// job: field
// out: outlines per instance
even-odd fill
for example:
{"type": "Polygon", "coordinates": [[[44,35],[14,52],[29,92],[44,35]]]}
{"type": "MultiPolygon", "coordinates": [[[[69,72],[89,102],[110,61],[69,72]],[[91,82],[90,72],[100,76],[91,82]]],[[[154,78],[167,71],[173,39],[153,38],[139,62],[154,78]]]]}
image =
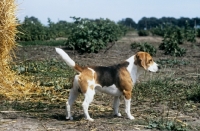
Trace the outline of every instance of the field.
{"type": "MultiPolygon", "coordinates": [[[[161,68],[158,73],[145,72],[140,78],[138,83],[134,86],[132,98],[131,113],[136,119],[132,121],[126,118],[126,115],[124,111],[124,101],[121,97],[120,112],[122,113],[122,117],[118,118],[112,116],[112,97],[104,94],[97,93],[89,109],[90,116],[96,120],[91,122],[84,120],[82,105],[83,96],[81,94],[73,107],[74,121],[69,121],[65,120],[65,102],[67,101],[69,90],[71,86],[71,82],[75,73],[72,69],[69,69],[59,56],[55,52],[55,46],[41,46],[37,45],[27,46],[19,46],[16,50],[16,57],[12,66],[12,69],[19,73],[23,78],[33,82],[36,85],[46,89],[41,95],[33,94],[33,97],[25,97],[24,100],[16,101],[1,100],[0,115],[0,128],[4,130],[50,130],[54,131],[69,130],[90,130],[94,131],[101,130],[182,130],[200,130],[200,103],[200,75],[199,71],[200,59],[200,39],[197,39],[197,43],[191,43],[187,42],[180,46],[187,49],[186,55],[182,57],[174,57],[163,54],[163,51],[158,50],[154,58],[155,61],[160,64],[161,68]],[[54,89],[54,91],[47,89],[49,88],[54,89]]],[[[131,43],[136,42],[146,42],[150,43],[157,48],[162,41],[162,38],[154,36],[140,37],[135,33],[128,33],[126,36],[117,41],[114,45],[110,44],[110,48],[102,50],[98,53],[80,54],[75,51],[65,49],[72,59],[81,65],[102,65],[106,66],[115,64],[123,61],[133,55],[139,50],[135,49],[131,49],[131,43]]]]}

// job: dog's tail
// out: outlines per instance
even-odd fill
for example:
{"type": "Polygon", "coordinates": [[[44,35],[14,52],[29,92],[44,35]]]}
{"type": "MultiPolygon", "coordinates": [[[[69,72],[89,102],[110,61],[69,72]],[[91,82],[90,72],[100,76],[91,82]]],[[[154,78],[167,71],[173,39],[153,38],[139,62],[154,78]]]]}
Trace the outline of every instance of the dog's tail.
{"type": "Polygon", "coordinates": [[[73,68],[78,72],[81,73],[83,69],[83,67],[82,67],[77,64],[69,57],[67,53],[65,53],[62,49],[58,48],[55,48],[56,51],[62,58],[67,64],[69,66],[73,68]]]}

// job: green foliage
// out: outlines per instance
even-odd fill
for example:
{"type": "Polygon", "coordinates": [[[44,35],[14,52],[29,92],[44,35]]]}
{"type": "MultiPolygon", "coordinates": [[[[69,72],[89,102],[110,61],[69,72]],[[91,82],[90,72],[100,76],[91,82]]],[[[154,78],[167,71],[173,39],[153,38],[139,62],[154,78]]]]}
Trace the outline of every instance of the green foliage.
{"type": "Polygon", "coordinates": [[[181,27],[181,28],[185,26],[185,25],[186,20],[189,24],[189,27],[192,28],[196,25],[200,25],[200,18],[195,18],[189,19],[191,18],[182,17],[178,19],[171,17],[166,17],[158,18],[152,17],[146,18],[148,17],[144,17],[138,21],[137,26],[138,29],[145,29],[149,30],[150,29],[155,28],[160,25],[167,24],[175,25],[176,26],[181,27]]]}
{"type": "Polygon", "coordinates": [[[120,24],[129,28],[129,29],[134,28],[138,27],[137,26],[137,24],[131,19],[133,18],[126,18],[121,20],[117,23],[120,24]]]}
{"type": "Polygon", "coordinates": [[[186,24],[185,28],[180,28],[176,26],[171,25],[167,25],[163,28],[158,28],[162,30],[154,30],[154,33],[157,32],[157,33],[162,35],[163,34],[159,32],[165,32],[164,34],[164,38],[162,42],[159,47],[160,50],[164,50],[166,55],[179,56],[183,56],[186,52],[186,50],[182,48],[179,47],[179,44],[183,44],[185,40],[186,41],[195,42],[195,32],[194,34],[193,29],[190,29],[188,24],[186,24]]]}
{"type": "Polygon", "coordinates": [[[150,129],[157,129],[161,130],[176,131],[185,131],[189,130],[188,128],[180,123],[175,121],[176,120],[172,120],[164,119],[166,120],[162,119],[151,119],[153,120],[149,120],[148,126],[145,128],[150,129]]]}
{"type": "Polygon", "coordinates": [[[162,41],[162,42],[159,47],[160,50],[164,50],[165,51],[165,55],[178,56],[183,56],[186,52],[186,50],[182,48],[179,47],[179,44],[182,42],[179,38],[178,40],[177,32],[174,32],[174,33],[170,35],[166,34],[165,35],[163,40],[162,41]]]}
{"type": "Polygon", "coordinates": [[[118,25],[108,19],[104,20],[105,19],[92,20],[77,18],[74,17],[76,25],[72,30],[72,32],[68,39],[66,43],[67,48],[69,48],[77,50],[82,53],[88,52],[89,53],[93,52],[97,52],[101,49],[107,46],[107,43],[110,42],[117,41],[120,36],[124,35],[124,30],[118,25]]]}
{"type": "Polygon", "coordinates": [[[190,64],[190,62],[189,61],[181,60],[177,60],[176,58],[174,59],[160,59],[156,61],[161,67],[166,67],[166,65],[169,69],[170,68],[176,67],[183,66],[190,64]]]}
{"type": "Polygon", "coordinates": [[[151,33],[154,35],[163,36],[161,37],[169,36],[173,34],[175,35],[173,36],[177,38],[175,39],[177,39],[179,44],[182,44],[184,41],[184,36],[183,29],[182,29],[177,26],[176,26],[169,24],[162,24],[164,25],[159,25],[158,27],[151,29],[151,33]]]}
{"type": "Polygon", "coordinates": [[[196,35],[196,31],[192,28],[190,28],[190,27],[187,21],[186,20],[186,24],[184,28],[180,28],[176,26],[170,25],[165,26],[164,28],[160,28],[160,27],[154,30],[152,30],[154,34],[157,33],[160,35],[163,35],[161,32],[165,32],[164,35],[164,38],[162,42],[159,47],[160,50],[164,50],[166,55],[179,56],[183,56],[186,52],[186,50],[182,48],[179,47],[179,44],[183,44],[185,41],[192,42],[196,42],[196,38],[195,40],[196,35]]]}
{"type": "Polygon", "coordinates": [[[190,27],[188,21],[186,21],[186,23],[185,27],[183,31],[184,31],[184,37],[186,41],[191,42],[196,42],[195,36],[196,38],[196,33],[195,29],[190,27]]]}
{"type": "Polygon", "coordinates": [[[70,32],[72,27],[73,27],[73,24],[64,21],[60,21],[56,23],[53,23],[49,18],[48,21],[48,26],[46,26],[42,25],[40,21],[37,18],[33,17],[25,17],[25,19],[21,24],[19,21],[19,25],[17,28],[19,32],[17,35],[16,40],[19,41],[42,41],[47,40],[54,39],[58,37],[67,37],[70,32]]]}
{"type": "MultiPolygon", "coordinates": [[[[188,100],[192,100],[196,102],[200,102],[200,84],[196,84],[196,85],[192,87],[192,90],[188,90],[187,94],[187,98],[188,100]]],[[[200,76],[198,76],[199,81],[200,80],[200,76]]]]}
{"type": "Polygon", "coordinates": [[[195,29],[194,29],[190,27],[188,22],[186,20],[184,28],[181,28],[177,26],[169,24],[163,24],[151,29],[151,33],[154,35],[156,35],[164,37],[166,35],[170,36],[171,34],[175,35],[174,38],[175,36],[179,44],[181,44],[185,41],[192,42],[196,42],[195,36],[196,38],[196,33],[195,29]]]}
{"type": "Polygon", "coordinates": [[[155,47],[153,45],[146,43],[148,42],[142,43],[137,43],[135,42],[131,44],[131,48],[134,49],[138,48],[140,52],[141,51],[147,52],[153,56],[155,55],[157,51],[155,47]]]}
{"type": "Polygon", "coordinates": [[[54,86],[55,89],[58,90],[65,88],[70,88],[71,84],[71,82],[70,78],[71,78],[74,76],[75,72],[70,68],[65,64],[67,63],[57,61],[56,59],[50,59],[52,60],[40,61],[24,61],[12,66],[12,69],[18,73],[20,75],[26,76],[30,77],[30,81],[37,83],[41,86],[54,86]],[[33,76],[35,77],[32,77],[33,76]]]}
{"type": "Polygon", "coordinates": [[[197,37],[200,37],[200,29],[197,29],[197,37]]]}
{"type": "Polygon", "coordinates": [[[166,25],[159,25],[157,26],[156,27],[151,29],[150,31],[152,34],[153,35],[162,36],[163,37],[165,33],[166,32],[168,32],[166,30],[167,28],[162,27],[166,25]]]}
{"type": "Polygon", "coordinates": [[[188,100],[187,102],[189,94],[193,94],[199,87],[198,83],[178,83],[176,79],[178,79],[173,77],[175,75],[170,75],[163,78],[159,76],[151,80],[137,84],[136,85],[134,89],[135,96],[135,100],[139,103],[137,104],[144,103],[146,100],[149,105],[150,103],[150,108],[145,110],[148,112],[147,123],[148,121],[146,128],[150,129],[167,130],[177,130],[175,131],[181,130],[179,131],[189,130],[191,127],[179,120],[178,116],[173,117],[176,119],[170,119],[171,114],[171,110],[175,110],[187,112],[188,111],[192,112],[193,111],[197,109],[192,109],[193,103],[189,103],[188,100]],[[168,107],[163,106],[159,106],[163,104],[164,102],[167,106],[168,107]],[[162,109],[163,108],[162,112],[160,109],[162,109]]]}
{"type": "Polygon", "coordinates": [[[162,36],[163,38],[166,34],[169,35],[175,32],[176,32],[177,38],[178,36],[181,40],[183,36],[183,34],[181,34],[181,28],[177,26],[170,24],[163,24],[158,26],[154,28],[153,28],[150,30],[153,35],[162,36]]]}
{"type": "Polygon", "coordinates": [[[43,45],[48,46],[59,46],[57,45],[62,46],[64,46],[66,41],[67,40],[52,40],[44,41],[40,41],[36,40],[38,41],[19,41],[18,44],[23,46],[36,45],[41,45],[45,46],[43,45]]]}
{"type": "Polygon", "coordinates": [[[19,32],[20,31],[21,32],[17,34],[17,38],[16,39],[20,41],[27,41],[42,40],[51,39],[47,35],[46,33],[47,29],[46,27],[42,25],[38,19],[34,17],[25,17],[25,19],[22,25],[21,23],[17,28],[19,32]]]}
{"type": "Polygon", "coordinates": [[[139,36],[149,36],[149,31],[147,30],[139,30],[138,33],[139,36]]]}

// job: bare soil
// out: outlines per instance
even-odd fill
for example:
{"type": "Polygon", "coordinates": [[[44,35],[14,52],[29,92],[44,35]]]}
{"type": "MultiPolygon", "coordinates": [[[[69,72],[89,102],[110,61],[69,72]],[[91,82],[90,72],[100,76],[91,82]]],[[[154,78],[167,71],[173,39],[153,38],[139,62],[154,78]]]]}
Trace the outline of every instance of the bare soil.
{"type": "MultiPolygon", "coordinates": [[[[1,102],[2,106],[0,109],[0,130],[5,131],[52,131],[66,131],[90,130],[94,131],[103,130],[151,130],[144,127],[148,124],[148,115],[143,113],[153,109],[161,113],[163,109],[169,109],[163,105],[148,106],[150,103],[148,101],[141,103],[135,100],[133,95],[131,111],[133,115],[136,119],[132,121],[126,118],[124,111],[124,102],[122,98],[121,99],[120,111],[123,115],[120,118],[112,116],[112,97],[105,94],[101,94],[97,93],[93,102],[90,107],[89,113],[92,115],[90,116],[96,120],[93,122],[89,122],[84,119],[83,112],[81,106],[81,100],[83,96],[79,98],[74,106],[75,108],[72,110],[74,115],[74,121],[69,121],[65,120],[65,103],[60,103],[52,108],[42,108],[35,111],[25,110],[17,110],[11,101],[7,106],[5,103],[1,102]]],[[[106,66],[115,64],[121,62],[125,60],[136,53],[138,49],[131,49],[130,44],[134,42],[148,42],[157,47],[158,47],[162,40],[162,37],[154,37],[150,36],[146,37],[139,37],[135,34],[128,34],[127,36],[122,38],[118,41],[109,49],[105,49],[96,54],[95,53],[87,54],[80,54],[75,51],[69,50],[65,50],[70,56],[73,60],[82,65],[102,65],[106,66]]],[[[183,82],[190,82],[199,81],[200,50],[200,40],[197,38],[197,43],[193,44],[189,43],[186,43],[182,46],[187,49],[187,54],[183,57],[178,58],[176,59],[190,62],[186,65],[181,65],[170,68],[162,68],[159,73],[163,76],[173,74],[173,77],[181,78],[183,82]]],[[[32,61],[36,60],[57,59],[62,61],[60,57],[56,53],[54,47],[46,46],[26,46],[24,47],[19,47],[16,51],[16,59],[13,61],[19,62],[27,59],[32,61]]],[[[175,117],[179,119],[184,124],[194,125],[196,126],[200,125],[200,119],[199,121],[200,111],[200,104],[194,112],[184,113],[176,110],[170,109],[168,111],[170,117],[175,117]]],[[[162,51],[158,50],[154,59],[156,61],[160,59],[173,59],[173,57],[164,55],[162,51]]],[[[159,74],[147,73],[148,77],[144,76],[144,75],[140,77],[140,81],[144,81],[159,74]]],[[[27,106],[32,103],[26,103],[18,104],[21,106],[27,106]]],[[[112,45],[111,42],[108,47],[112,45]]],[[[66,98],[69,96],[62,96],[66,98]]]]}

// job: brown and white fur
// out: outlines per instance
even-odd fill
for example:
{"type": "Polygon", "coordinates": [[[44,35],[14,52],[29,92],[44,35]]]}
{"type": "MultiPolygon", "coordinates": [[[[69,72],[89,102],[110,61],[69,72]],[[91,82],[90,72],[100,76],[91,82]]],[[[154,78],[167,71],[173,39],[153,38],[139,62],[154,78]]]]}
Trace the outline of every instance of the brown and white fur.
{"type": "Polygon", "coordinates": [[[88,109],[89,105],[93,100],[95,94],[95,90],[97,90],[104,93],[109,94],[114,96],[114,101],[113,105],[114,115],[118,116],[122,116],[119,112],[119,105],[120,101],[119,96],[123,95],[125,102],[125,111],[127,115],[127,117],[131,120],[135,118],[131,115],[130,109],[131,105],[131,95],[133,86],[136,81],[141,73],[145,70],[149,71],[154,72],[158,71],[158,67],[157,65],[149,54],[145,52],[139,52],[136,54],[132,56],[125,61],[119,64],[111,66],[106,67],[102,66],[94,66],[82,67],[75,63],[62,49],[56,47],[56,51],[70,67],[74,68],[79,74],[74,77],[73,86],[71,90],[70,91],[68,102],[66,102],[66,108],[67,114],[66,119],[74,120],[71,114],[71,107],[74,102],[79,94],[80,90],[85,97],[83,102],[82,105],[86,120],[93,121],[88,112],[88,109]]]}

